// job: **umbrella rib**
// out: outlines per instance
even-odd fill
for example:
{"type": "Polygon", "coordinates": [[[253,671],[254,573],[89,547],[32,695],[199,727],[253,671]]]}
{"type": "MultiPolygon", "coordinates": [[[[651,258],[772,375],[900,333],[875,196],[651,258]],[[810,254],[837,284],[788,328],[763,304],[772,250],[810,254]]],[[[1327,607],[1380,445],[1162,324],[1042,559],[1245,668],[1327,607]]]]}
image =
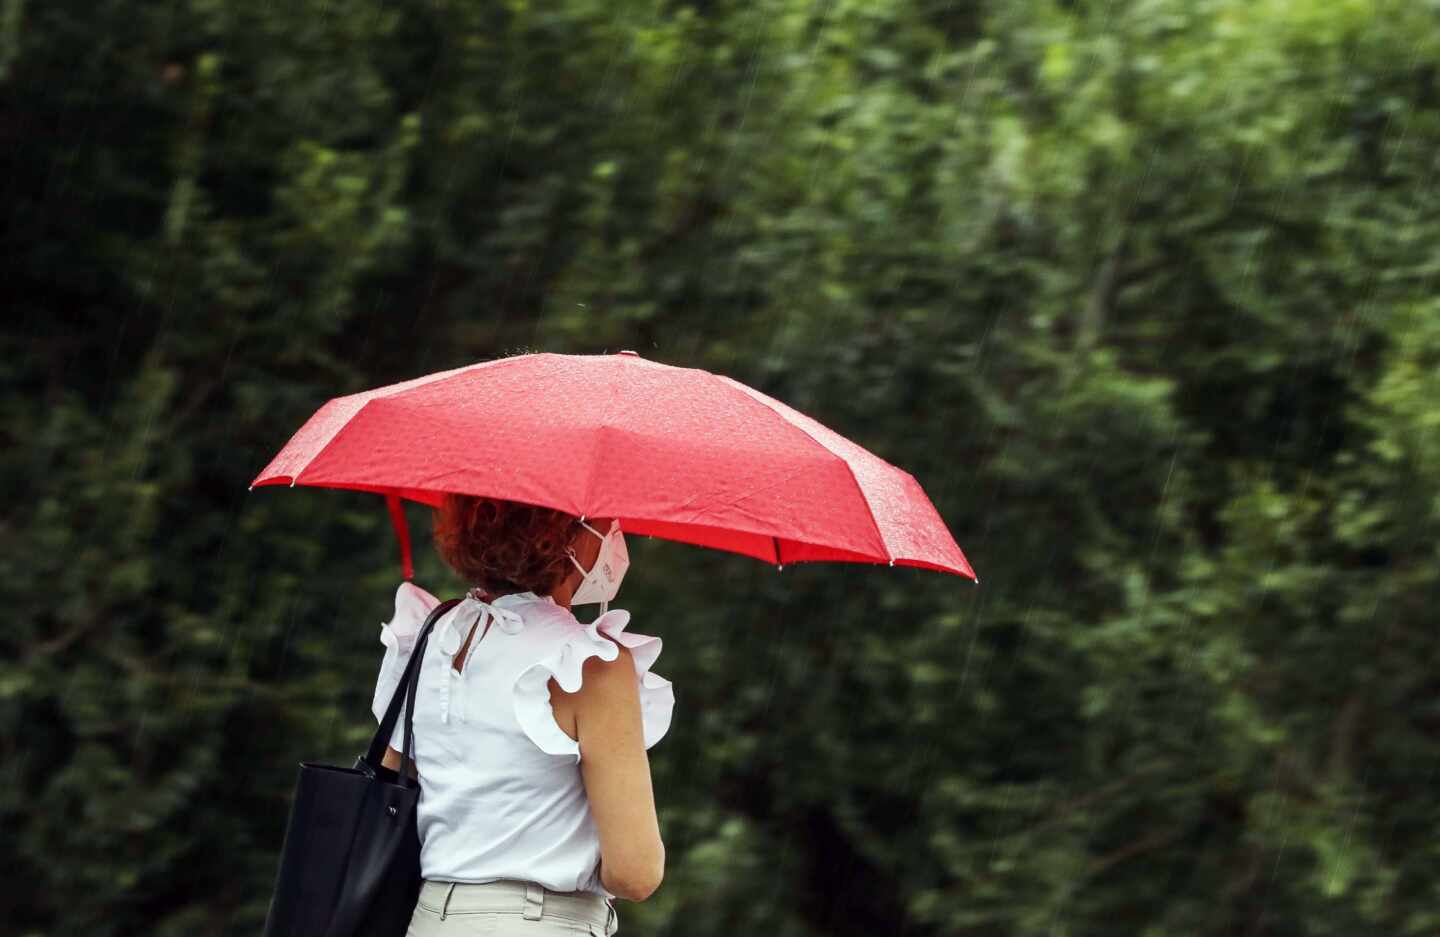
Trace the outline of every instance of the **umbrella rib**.
{"type": "Polygon", "coordinates": [[[343,423],[339,424],[323,445],[316,447],[303,464],[294,471],[291,477],[291,488],[295,485],[306,469],[330,446],[342,435],[353,426],[360,415],[376,398],[372,396],[361,404],[343,423]]]}
{"type": "MultiPolygon", "coordinates": [[[[375,400],[399,400],[412,391],[423,390],[466,371],[514,362],[517,358],[509,357],[466,365],[334,398],[326,402],[291,438],[266,468],[273,466],[302,435],[316,416],[333,406],[343,407],[359,398],[364,398],[344,420],[335,426],[323,443],[308,440],[308,446],[311,450],[305,462],[288,473],[291,487],[295,485],[302,474],[362,413],[375,400]]],[[[258,479],[266,476],[263,469],[258,479]]]]}
{"type": "Polygon", "coordinates": [[[740,390],[810,439],[814,443],[827,451],[844,465],[854,484],[857,492],[869,515],[876,538],[885,555],[885,559],[893,565],[895,559],[874,512],[870,499],[849,461],[833,449],[804,426],[791,419],[785,412],[771,405],[771,399],[759,391],[723,375],[711,375],[735,388],[740,390]]]}
{"type": "MultiPolygon", "coordinates": [[[[589,466],[589,472],[584,488],[583,500],[577,515],[584,516],[593,510],[596,503],[593,499],[596,479],[599,474],[599,463],[605,451],[605,445],[596,444],[594,448],[594,455],[589,466]]],[[[595,433],[597,444],[609,428],[609,421],[614,412],[619,392],[619,376],[617,375],[610,386],[610,393],[606,403],[604,413],[598,423],[595,433]]]]}

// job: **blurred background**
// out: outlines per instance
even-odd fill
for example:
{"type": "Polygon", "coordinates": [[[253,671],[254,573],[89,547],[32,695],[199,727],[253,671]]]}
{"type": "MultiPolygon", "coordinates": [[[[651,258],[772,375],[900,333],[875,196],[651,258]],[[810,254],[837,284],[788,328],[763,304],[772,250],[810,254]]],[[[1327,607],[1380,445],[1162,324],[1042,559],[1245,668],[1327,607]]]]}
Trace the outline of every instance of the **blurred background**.
{"type": "MultiPolygon", "coordinates": [[[[982,580],[882,565],[772,566],[739,556],[638,538],[621,602],[666,648],[655,669],[675,683],[675,725],[650,754],[669,866],[651,901],[617,903],[625,936],[1432,935],[1440,933],[1440,639],[1432,610],[1440,591],[1440,4],[1432,0],[555,1],[0,0],[0,190],[4,191],[0,558],[0,818],[6,837],[0,928],[5,935],[258,935],[270,896],[299,760],[351,765],[376,728],[369,707],[401,567],[382,498],[355,492],[246,486],[308,416],[331,397],[507,354],[619,351],[727,374],[784,400],[916,475],[982,580]]],[[[461,587],[429,547],[430,511],[411,505],[419,584],[444,597],[461,587]]]]}

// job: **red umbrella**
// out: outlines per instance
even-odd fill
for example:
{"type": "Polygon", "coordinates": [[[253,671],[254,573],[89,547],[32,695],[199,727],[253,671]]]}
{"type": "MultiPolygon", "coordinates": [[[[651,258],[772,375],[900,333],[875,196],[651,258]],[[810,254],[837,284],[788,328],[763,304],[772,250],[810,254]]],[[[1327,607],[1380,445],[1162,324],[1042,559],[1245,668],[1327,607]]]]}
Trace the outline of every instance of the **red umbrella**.
{"type": "Polygon", "coordinates": [[[584,517],[617,517],[626,533],[649,535],[753,556],[777,564],[811,561],[869,562],[924,567],[979,579],[914,477],[786,405],[735,380],[699,369],[668,366],[626,351],[612,355],[526,354],[475,364],[332,399],[303,425],[249,486],[297,484],[378,492],[386,496],[402,551],[404,576],[414,577],[401,497],[437,507],[446,491],[545,505],[584,517]]]}

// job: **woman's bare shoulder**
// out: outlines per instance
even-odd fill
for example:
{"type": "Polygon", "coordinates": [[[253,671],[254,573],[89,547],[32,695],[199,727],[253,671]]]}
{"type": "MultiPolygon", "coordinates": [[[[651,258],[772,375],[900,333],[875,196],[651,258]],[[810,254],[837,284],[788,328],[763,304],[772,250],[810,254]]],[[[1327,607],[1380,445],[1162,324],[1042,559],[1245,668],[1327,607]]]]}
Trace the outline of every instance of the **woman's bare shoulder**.
{"type": "Polygon", "coordinates": [[[582,666],[582,684],[573,692],[566,692],[552,675],[548,682],[552,707],[557,723],[572,739],[578,739],[577,714],[588,701],[594,699],[609,699],[617,693],[624,693],[633,683],[634,664],[631,650],[623,645],[617,645],[619,653],[615,659],[608,661],[597,656],[587,659],[582,666]]]}

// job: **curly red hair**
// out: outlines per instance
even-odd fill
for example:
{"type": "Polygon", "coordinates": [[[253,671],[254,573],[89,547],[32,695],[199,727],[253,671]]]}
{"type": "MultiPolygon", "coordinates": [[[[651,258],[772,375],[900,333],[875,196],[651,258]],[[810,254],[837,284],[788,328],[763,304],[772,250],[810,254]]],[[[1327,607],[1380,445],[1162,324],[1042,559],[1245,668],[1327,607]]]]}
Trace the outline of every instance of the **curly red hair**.
{"type": "Polygon", "coordinates": [[[526,591],[549,596],[573,567],[565,553],[580,526],[578,517],[563,511],[509,500],[450,493],[445,495],[434,515],[434,544],[441,558],[464,579],[492,595],[526,591]]]}

